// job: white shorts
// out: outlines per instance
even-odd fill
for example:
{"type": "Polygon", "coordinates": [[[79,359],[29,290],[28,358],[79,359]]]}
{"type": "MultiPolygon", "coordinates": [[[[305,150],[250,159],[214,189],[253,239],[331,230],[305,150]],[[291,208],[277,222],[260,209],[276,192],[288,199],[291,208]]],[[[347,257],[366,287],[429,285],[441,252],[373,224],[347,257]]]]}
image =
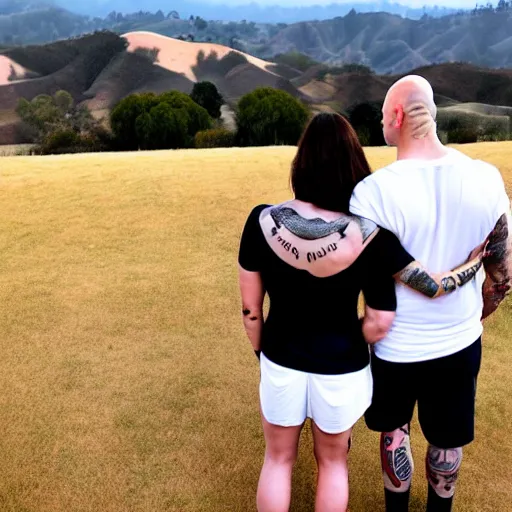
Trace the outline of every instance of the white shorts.
{"type": "Polygon", "coordinates": [[[302,425],[307,417],[311,418],[322,431],[329,434],[337,434],[347,431],[360,419],[371,404],[372,396],[372,378],[370,364],[361,371],[339,375],[322,375],[302,372],[277,365],[269,360],[262,352],[260,366],[261,370],[260,391],[260,400],[263,415],[269,423],[285,427],[302,425]]]}

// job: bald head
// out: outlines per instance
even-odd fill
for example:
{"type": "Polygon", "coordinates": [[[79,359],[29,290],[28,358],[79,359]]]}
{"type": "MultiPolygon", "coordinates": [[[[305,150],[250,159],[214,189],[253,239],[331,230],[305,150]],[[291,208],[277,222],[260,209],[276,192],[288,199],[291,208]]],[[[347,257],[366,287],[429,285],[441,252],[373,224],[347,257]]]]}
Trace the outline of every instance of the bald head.
{"type": "Polygon", "coordinates": [[[419,76],[413,75],[409,75],[396,82],[390,89],[387,94],[384,107],[386,109],[395,111],[397,109],[403,111],[403,123],[404,127],[413,138],[420,139],[425,137],[435,129],[435,121],[437,113],[437,109],[434,100],[434,94],[430,83],[425,79],[419,76]]]}

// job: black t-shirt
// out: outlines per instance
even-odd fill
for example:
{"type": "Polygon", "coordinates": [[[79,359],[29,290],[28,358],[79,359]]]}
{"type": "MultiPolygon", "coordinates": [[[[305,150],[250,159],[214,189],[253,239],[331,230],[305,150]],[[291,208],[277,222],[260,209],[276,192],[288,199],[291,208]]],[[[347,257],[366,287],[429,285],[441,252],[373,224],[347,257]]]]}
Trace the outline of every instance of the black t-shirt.
{"type": "Polygon", "coordinates": [[[262,337],[262,351],[268,359],[279,365],[306,372],[321,374],[342,374],[362,370],[369,362],[368,347],[363,337],[357,311],[359,293],[363,292],[366,303],[375,310],[396,311],[395,281],[392,276],[415,260],[402,246],[394,234],[382,229],[350,267],[330,277],[317,278],[304,270],[296,269],[279,258],[270,247],[262,231],[259,221],[261,211],[271,205],[261,205],[253,209],[246,223],[240,243],[239,263],[246,271],[259,271],[270,300],[270,309],[264,325],[262,337]]]}

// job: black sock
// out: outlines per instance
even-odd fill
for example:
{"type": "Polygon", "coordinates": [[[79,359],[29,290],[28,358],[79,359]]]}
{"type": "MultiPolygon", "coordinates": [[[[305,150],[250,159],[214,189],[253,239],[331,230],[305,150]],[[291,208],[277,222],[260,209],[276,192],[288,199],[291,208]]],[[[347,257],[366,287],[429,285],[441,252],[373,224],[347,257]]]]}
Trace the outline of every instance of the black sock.
{"type": "Polygon", "coordinates": [[[403,493],[389,491],[388,489],[385,489],[385,494],[386,512],[408,512],[409,503],[410,489],[403,493]]]}
{"type": "Polygon", "coordinates": [[[451,512],[452,509],[453,497],[449,498],[445,498],[439,497],[435,491],[429,483],[428,490],[427,512],[451,512]]]}

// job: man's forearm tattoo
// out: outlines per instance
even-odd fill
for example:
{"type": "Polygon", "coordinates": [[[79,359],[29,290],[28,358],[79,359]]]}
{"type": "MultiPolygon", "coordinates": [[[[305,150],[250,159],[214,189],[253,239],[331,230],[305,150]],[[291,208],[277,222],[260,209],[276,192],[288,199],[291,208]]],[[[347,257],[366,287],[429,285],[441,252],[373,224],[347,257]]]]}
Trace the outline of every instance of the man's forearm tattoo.
{"type": "Polygon", "coordinates": [[[446,449],[438,448],[430,445],[427,452],[426,468],[427,470],[427,478],[435,491],[441,498],[449,498],[453,496],[455,491],[455,487],[462,461],[462,448],[446,449]]]}
{"type": "MultiPolygon", "coordinates": [[[[439,290],[439,284],[431,277],[427,271],[420,267],[412,266],[407,266],[400,274],[400,280],[405,284],[410,287],[431,298],[435,297],[439,290]]],[[[446,282],[446,286],[450,286],[450,284],[446,282]]]]}
{"type": "Polygon", "coordinates": [[[484,263],[480,260],[475,263],[469,267],[463,270],[457,271],[457,284],[460,286],[464,285],[471,281],[475,276],[484,263]]]}
{"type": "Polygon", "coordinates": [[[441,282],[441,286],[446,293],[454,292],[457,287],[457,283],[455,279],[456,278],[450,277],[443,278],[441,282]]]}
{"type": "Polygon", "coordinates": [[[335,233],[339,233],[341,238],[345,238],[345,232],[351,221],[351,219],[345,216],[331,222],[327,222],[321,218],[307,219],[303,217],[290,207],[276,207],[271,209],[270,214],[278,230],[283,225],[286,229],[298,237],[305,240],[316,240],[321,238],[325,238],[335,233]]]}
{"type": "Polygon", "coordinates": [[[399,274],[399,278],[403,283],[430,298],[432,298],[455,291],[457,287],[465,285],[473,279],[482,266],[482,261],[479,260],[474,263],[462,265],[445,277],[436,277],[425,269],[417,262],[412,263],[399,274]]]}

